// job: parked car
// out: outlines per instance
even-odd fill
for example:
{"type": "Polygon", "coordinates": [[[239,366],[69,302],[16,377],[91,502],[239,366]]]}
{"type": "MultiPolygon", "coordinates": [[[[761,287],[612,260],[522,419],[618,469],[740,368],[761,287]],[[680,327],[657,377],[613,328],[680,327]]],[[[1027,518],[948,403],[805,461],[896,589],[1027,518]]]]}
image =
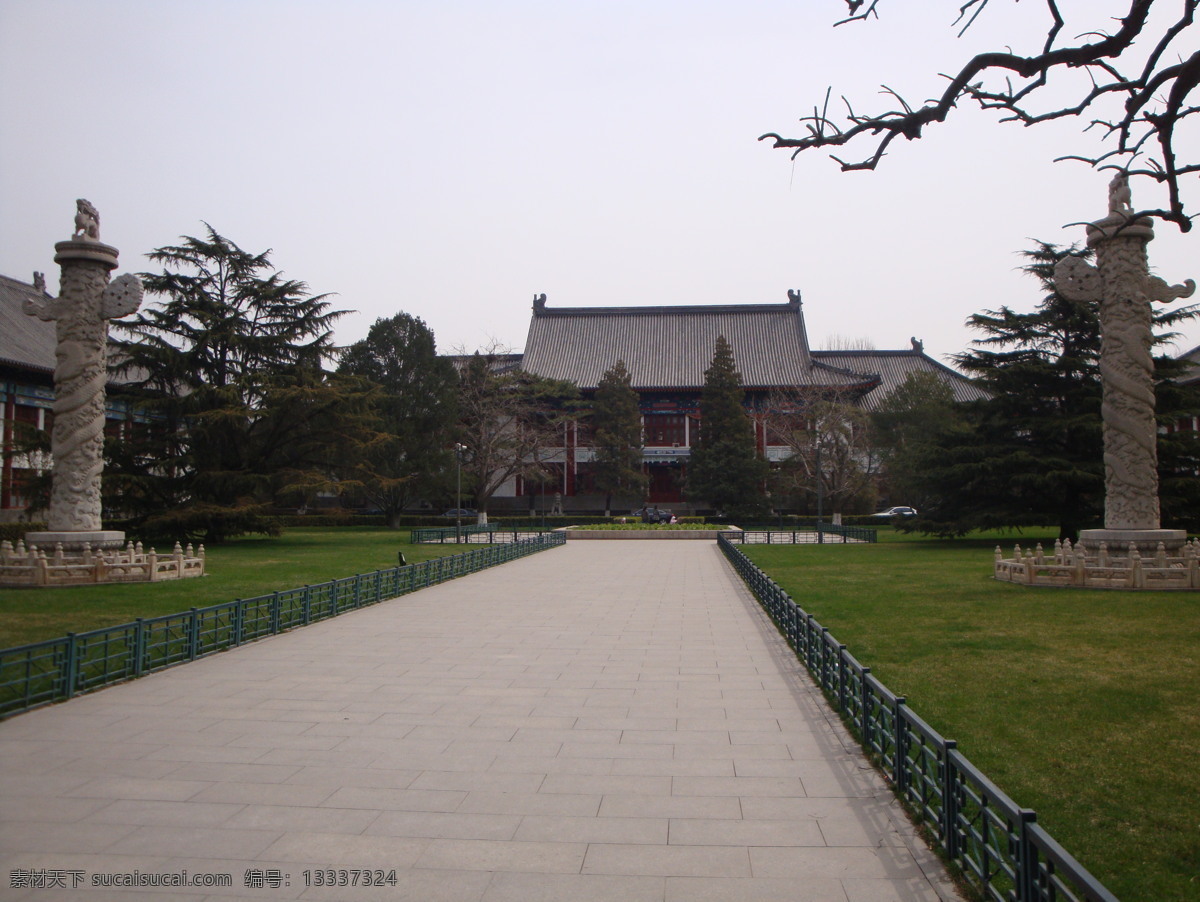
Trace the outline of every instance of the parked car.
{"type": "Polygon", "coordinates": [[[887,518],[916,516],[918,512],[915,508],[904,506],[895,506],[874,514],[872,516],[880,518],[887,518]]]}
{"type": "Polygon", "coordinates": [[[475,517],[477,512],[473,509],[469,509],[462,508],[448,510],[441,516],[449,518],[462,518],[475,517]]]}

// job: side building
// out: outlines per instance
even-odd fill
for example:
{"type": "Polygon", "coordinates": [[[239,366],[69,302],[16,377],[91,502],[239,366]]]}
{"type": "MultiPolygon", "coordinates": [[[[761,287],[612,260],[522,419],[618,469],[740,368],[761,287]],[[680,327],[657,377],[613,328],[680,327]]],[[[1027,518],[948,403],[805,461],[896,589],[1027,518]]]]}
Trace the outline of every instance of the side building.
{"type": "MultiPolygon", "coordinates": [[[[57,343],[55,324],[24,313],[26,302],[43,302],[50,298],[43,274],[35,272],[31,283],[0,275],[0,437],[0,522],[12,522],[28,518],[27,510],[32,501],[32,483],[51,467],[47,435],[53,424],[54,386],[53,378],[57,343]],[[40,442],[47,450],[30,450],[30,441],[42,433],[40,442]]],[[[124,434],[130,420],[128,406],[111,398],[107,401],[105,434],[110,437],[119,437],[124,434]]]]}

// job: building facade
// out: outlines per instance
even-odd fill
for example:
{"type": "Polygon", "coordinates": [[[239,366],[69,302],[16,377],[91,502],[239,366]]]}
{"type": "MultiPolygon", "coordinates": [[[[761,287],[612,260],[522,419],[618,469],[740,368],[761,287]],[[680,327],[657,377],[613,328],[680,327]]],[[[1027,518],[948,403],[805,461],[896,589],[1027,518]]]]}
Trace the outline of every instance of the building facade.
{"type": "MultiPolygon", "coordinates": [[[[949,383],[958,401],[982,396],[975,384],[926,355],[915,339],[910,349],[894,351],[811,351],[799,293],[789,291],[787,303],[689,306],[608,307],[549,307],[543,294],[534,303],[524,353],[503,356],[502,366],[522,368],[536,375],[573,382],[585,398],[592,396],[606,370],[623,360],[639,397],[643,429],[643,465],[650,484],[645,498],[613,500],[631,508],[646,501],[684,511],[690,508],[681,491],[700,423],[700,396],[718,335],[729,341],[741,375],[760,453],[774,461],[787,456],[788,448],[773,440],[766,415],[782,393],[813,398],[837,396],[870,410],[913,372],[934,372],[949,383]]],[[[56,343],[55,325],[24,313],[26,301],[44,302],[49,296],[44,279],[37,273],[31,283],[0,275],[0,406],[3,412],[0,476],[0,522],[25,518],[32,480],[50,467],[49,454],[26,451],[25,441],[33,431],[49,431],[53,420],[53,373],[56,343]]],[[[545,449],[546,478],[533,482],[516,476],[493,497],[496,512],[552,508],[555,495],[564,510],[602,510],[604,500],[593,484],[594,456],[586,419],[566,427],[558,447],[545,449]]],[[[107,403],[106,434],[119,438],[136,425],[128,407],[110,398],[107,403]]]]}
{"type": "MultiPolygon", "coordinates": [[[[717,338],[722,335],[731,346],[742,380],[759,450],[768,460],[781,460],[789,451],[772,437],[767,414],[784,399],[836,397],[870,410],[914,372],[933,372],[948,382],[957,400],[971,400],[984,394],[969,380],[924,354],[920,341],[901,351],[812,351],[809,346],[800,295],[789,290],[787,304],[563,308],[549,307],[543,294],[535,300],[521,367],[534,375],[573,382],[586,399],[593,395],[605,371],[623,360],[639,397],[643,428],[643,465],[650,484],[645,499],[624,499],[626,506],[644,501],[681,510],[689,509],[682,488],[698,432],[704,373],[712,359],[717,338]]],[[[517,477],[494,497],[497,509],[544,508],[549,494],[558,495],[565,510],[595,509],[604,505],[592,482],[593,451],[586,421],[566,426],[560,448],[546,449],[550,479],[532,484],[517,477]]]]}

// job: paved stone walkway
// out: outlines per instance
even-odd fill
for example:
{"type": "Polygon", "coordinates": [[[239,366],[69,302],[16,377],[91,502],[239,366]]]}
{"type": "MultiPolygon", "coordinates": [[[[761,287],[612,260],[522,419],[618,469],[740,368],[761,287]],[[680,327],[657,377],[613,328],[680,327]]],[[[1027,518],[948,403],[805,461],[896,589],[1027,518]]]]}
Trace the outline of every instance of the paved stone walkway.
{"type": "Polygon", "coordinates": [[[880,777],[865,762],[712,543],[611,541],[574,543],[364,610],[0,723],[0,899],[129,899],[132,890],[94,888],[109,875],[230,874],[232,887],[143,890],[156,899],[299,899],[515,902],[726,902],[872,902],[958,899],[937,860],[917,839],[880,777]],[[395,870],[396,886],[312,887],[328,868],[395,870]],[[79,890],[14,888],[12,874],[52,874],[86,883],[79,890]]]}

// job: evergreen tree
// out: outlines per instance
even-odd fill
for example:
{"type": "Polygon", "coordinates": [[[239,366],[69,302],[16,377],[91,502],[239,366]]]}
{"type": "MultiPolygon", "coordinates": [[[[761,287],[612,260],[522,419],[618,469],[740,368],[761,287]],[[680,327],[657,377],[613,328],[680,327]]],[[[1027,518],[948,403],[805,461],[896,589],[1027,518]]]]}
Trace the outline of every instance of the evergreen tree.
{"type": "MultiPolygon", "coordinates": [[[[921,497],[920,516],[907,526],[929,532],[958,535],[975,528],[1004,528],[1043,524],[1057,524],[1061,537],[1075,539],[1080,529],[1102,522],[1104,493],[1099,320],[1096,304],[1069,300],[1054,291],[1053,264],[1076,249],[1064,250],[1043,242],[1023,254],[1029,262],[1023,269],[1038,279],[1046,293],[1033,313],[1019,313],[1007,307],[974,315],[967,321],[986,335],[973,343],[978,347],[955,357],[960,368],[980,379],[992,397],[964,406],[964,420],[945,423],[911,461],[915,483],[921,497]]],[[[1159,421],[1173,419],[1188,403],[1180,386],[1166,393],[1159,387],[1159,421]]],[[[1197,315],[1195,306],[1155,312],[1155,326],[1166,327],[1197,315]]],[[[1178,475],[1182,466],[1169,447],[1159,463],[1178,475]]],[[[1173,363],[1159,358],[1160,375],[1169,373],[1173,363]]],[[[1160,343],[1174,336],[1157,334],[1160,343]]]]}
{"type": "Polygon", "coordinates": [[[904,382],[890,391],[870,417],[871,443],[880,460],[882,494],[890,505],[907,505],[923,510],[927,503],[920,493],[918,485],[925,466],[929,443],[962,419],[949,384],[935,373],[922,371],[909,373],[904,382]]]}
{"type": "Polygon", "coordinates": [[[395,528],[405,507],[420,497],[438,494],[446,488],[447,476],[453,466],[452,450],[457,411],[456,402],[457,377],[450,359],[437,355],[434,335],[421,319],[402,312],[388,319],[377,319],[366,338],[348,347],[342,354],[338,372],[364,377],[381,388],[375,404],[381,435],[362,451],[351,470],[364,498],[387,517],[389,525],[395,528]]]}
{"type": "Polygon", "coordinates": [[[269,252],[248,253],[207,225],[206,238],[184,237],[180,245],[157,248],[148,258],[165,266],[161,273],[141,273],[147,292],[166,296],[162,304],[144,307],[134,320],[113,323],[127,337],[113,343],[116,377],[127,384],[125,393],[146,416],[127,447],[109,469],[113,500],[125,511],[140,516],[143,530],[154,532],[157,524],[212,543],[245,531],[271,531],[274,527],[267,514],[278,493],[294,494],[332,483],[323,466],[334,457],[313,438],[320,434],[347,443],[360,430],[361,398],[343,382],[329,379],[320,367],[332,350],[332,325],[343,312],[331,310],[327,295],[311,295],[303,282],[287,279],[270,267],[269,252]]]}
{"type": "Polygon", "coordinates": [[[613,493],[641,496],[649,480],[642,468],[642,430],[638,395],[632,388],[630,375],[623,360],[618,360],[616,364],[604,373],[597,387],[592,408],[593,442],[595,453],[595,483],[597,488],[605,494],[605,516],[610,516],[613,493]]]}
{"type": "Polygon", "coordinates": [[[764,492],[764,484],[769,469],[766,461],[758,456],[752,421],[744,406],[745,393],[731,347],[723,335],[716,340],[712,362],[706,372],[701,398],[701,418],[698,441],[692,452],[687,479],[687,494],[693,500],[704,500],[726,515],[745,517],[763,516],[768,513],[768,505],[764,492]]]}

